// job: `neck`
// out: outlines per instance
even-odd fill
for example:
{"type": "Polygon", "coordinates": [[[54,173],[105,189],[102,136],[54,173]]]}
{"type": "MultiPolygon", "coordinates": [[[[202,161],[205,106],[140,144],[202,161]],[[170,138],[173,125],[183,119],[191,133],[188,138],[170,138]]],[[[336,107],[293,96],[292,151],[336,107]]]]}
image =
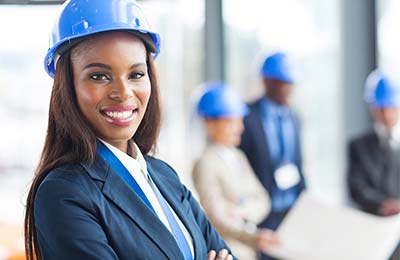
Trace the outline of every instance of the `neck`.
{"type": "Polygon", "coordinates": [[[235,144],[233,144],[229,142],[222,140],[212,140],[212,142],[214,145],[226,147],[235,147],[235,144]]]}
{"type": "Polygon", "coordinates": [[[128,142],[127,140],[121,141],[108,141],[104,140],[107,142],[111,145],[117,148],[123,152],[126,153],[128,153],[128,142]]]}

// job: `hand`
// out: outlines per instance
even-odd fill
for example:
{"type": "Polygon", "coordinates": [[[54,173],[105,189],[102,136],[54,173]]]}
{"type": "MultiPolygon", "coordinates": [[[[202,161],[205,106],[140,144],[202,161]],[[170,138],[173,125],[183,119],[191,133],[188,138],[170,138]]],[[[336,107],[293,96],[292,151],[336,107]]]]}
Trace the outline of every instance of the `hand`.
{"type": "Polygon", "coordinates": [[[233,256],[229,254],[227,250],[225,249],[219,250],[218,255],[215,250],[211,250],[208,254],[207,260],[233,260],[233,256]]]}
{"type": "Polygon", "coordinates": [[[256,245],[259,250],[264,251],[265,251],[272,247],[280,244],[279,240],[275,232],[269,229],[259,229],[256,234],[256,245]]]}
{"type": "Polygon", "coordinates": [[[388,199],[382,202],[378,210],[378,214],[384,216],[391,216],[400,213],[400,200],[394,199],[388,199]]]}

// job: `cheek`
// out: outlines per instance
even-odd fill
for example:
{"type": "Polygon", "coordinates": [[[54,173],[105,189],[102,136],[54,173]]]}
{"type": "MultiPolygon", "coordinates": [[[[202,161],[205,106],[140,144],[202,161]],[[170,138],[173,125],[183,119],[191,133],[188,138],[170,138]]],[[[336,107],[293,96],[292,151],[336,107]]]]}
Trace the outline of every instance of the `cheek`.
{"type": "Polygon", "coordinates": [[[139,100],[142,105],[147,106],[149,100],[151,95],[151,86],[149,83],[148,85],[139,87],[135,91],[135,95],[139,100]]]}
{"type": "Polygon", "coordinates": [[[235,138],[237,135],[237,130],[235,126],[236,125],[230,124],[229,124],[224,127],[225,136],[231,138],[235,138]]]}
{"type": "Polygon", "coordinates": [[[90,109],[96,108],[99,102],[106,94],[98,88],[88,86],[80,84],[76,84],[75,91],[78,103],[81,110],[84,111],[90,109]]]}
{"type": "Polygon", "coordinates": [[[397,122],[398,118],[398,113],[394,112],[392,113],[387,116],[389,118],[387,119],[391,124],[395,124],[397,122]]]}
{"type": "Polygon", "coordinates": [[[220,124],[216,124],[213,128],[213,130],[216,136],[218,136],[219,139],[222,139],[226,137],[227,130],[224,125],[220,124]]]}

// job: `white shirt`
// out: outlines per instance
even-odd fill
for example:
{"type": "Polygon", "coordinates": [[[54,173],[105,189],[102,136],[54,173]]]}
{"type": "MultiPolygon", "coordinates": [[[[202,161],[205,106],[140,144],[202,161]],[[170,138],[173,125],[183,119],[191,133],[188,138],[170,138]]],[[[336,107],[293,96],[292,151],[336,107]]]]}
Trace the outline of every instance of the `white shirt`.
{"type": "MultiPolygon", "coordinates": [[[[136,159],[123,152],[117,148],[100,139],[98,139],[107,146],[126,168],[138,184],[146,196],[157,215],[162,223],[166,226],[169,231],[173,234],[172,230],[170,226],[167,218],[161,206],[153,189],[149,183],[148,176],[147,165],[145,160],[140,150],[135,143],[132,142],[133,146],[132,149],[135,149],[136,159]]],[[[182,222],[168,203],[166,200],[167,204],[174,216],[178,223],[189,245],[193,257],[194,253],[193,243],[192,239],[188,231],[182,222]]]]}
{"type": "Polygon", "coordinates": [[[399,149],[400,147],[400,122],[395,125],[391,130],[387,129],[382,123],[376,122],[374,124],[374,129],[380,139],[388,141],[391,148],[394,149],[399,149]]]}

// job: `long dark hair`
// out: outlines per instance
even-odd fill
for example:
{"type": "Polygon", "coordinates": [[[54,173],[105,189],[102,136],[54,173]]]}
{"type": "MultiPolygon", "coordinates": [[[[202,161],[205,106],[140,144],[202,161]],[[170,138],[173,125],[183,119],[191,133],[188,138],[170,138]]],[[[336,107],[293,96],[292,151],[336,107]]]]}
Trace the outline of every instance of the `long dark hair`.
{"type": "MultiPolygon", "coordinates": [[[[36,230],[34,220],[34,201],[36,193],[40,184],[50,171],[66,163],[93,162],[96,156],[96,136],[94,130],[79,109],[73,83],[73,76],[71,66],[71,51],[68,51],[60,57],[57,64],[51,96],[49,110],[48,127],[44,145],[39,163],[28,194],[26,207],[24,228],[25,238],[25,249],[27,260],[42,259],[42,256],[36,234],[36,230]]],[[[154,62],[150,52],[147,52],[147,58],[148,72],[151,84],[151,93],[145,114],[139,126],[132,139],[134,140],[143,154],[147,154],[152,151],[155,147],[159,131],[161,118],[157,78],[154,62]]]]}

